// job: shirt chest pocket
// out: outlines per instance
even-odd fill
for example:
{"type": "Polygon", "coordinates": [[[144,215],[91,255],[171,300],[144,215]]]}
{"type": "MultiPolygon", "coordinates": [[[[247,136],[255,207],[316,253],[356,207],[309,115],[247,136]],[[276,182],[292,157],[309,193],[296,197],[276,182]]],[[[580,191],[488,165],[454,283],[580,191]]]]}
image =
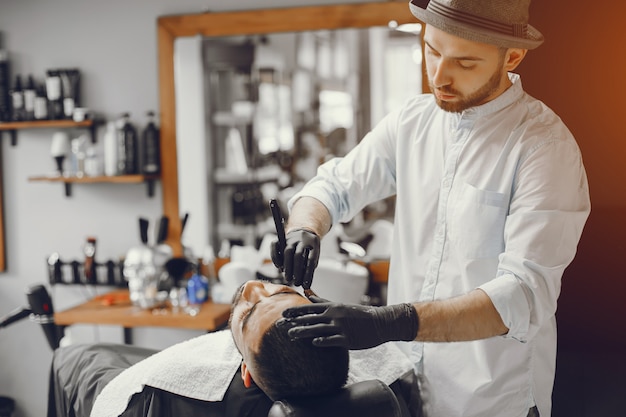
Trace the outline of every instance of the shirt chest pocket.
{"type": "Polygon", "coordinates": [[[492,191],[482,190],[468,184],[462,184],[455,194],[451,195],[449,215],[448,219],[450,243],[453,249],[462,256],[470,259],[493,257],[499,255],[504,249],[504,230],[507,208],[507,199],[505,194],[492,191]]]}

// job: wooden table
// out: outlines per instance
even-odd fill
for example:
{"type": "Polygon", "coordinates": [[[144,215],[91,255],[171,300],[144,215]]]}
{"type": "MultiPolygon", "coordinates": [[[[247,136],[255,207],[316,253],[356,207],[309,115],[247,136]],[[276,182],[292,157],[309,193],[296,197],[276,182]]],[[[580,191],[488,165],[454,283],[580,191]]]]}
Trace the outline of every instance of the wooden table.
{"type": "Polygon", "coordinates": [[[169,307],[149,309],[142,309],[133,305],[130,301],[128,290],[117,290],[112,292],[98,296],[84,303],[69,309],[54,314],[55,324],[62,327],[77,324],[118,325],[124,327],[124,337],[125,343],[132,344],[132,334],[131,329],[135,327],[169,327],[211,331],[218,330],[227,324],[230,313],[230,304],[222,304],[207,302],[201,305],[197,314],[193,316],[183,312],[175,312],[169,307]]]}

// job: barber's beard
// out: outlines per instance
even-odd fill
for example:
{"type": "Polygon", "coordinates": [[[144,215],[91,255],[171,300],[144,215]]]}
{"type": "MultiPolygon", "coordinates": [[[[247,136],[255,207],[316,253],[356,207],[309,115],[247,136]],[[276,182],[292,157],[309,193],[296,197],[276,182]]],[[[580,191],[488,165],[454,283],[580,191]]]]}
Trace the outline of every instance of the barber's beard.
{"type": "Polygon", "coordinates": [[[455,95],[458,99],[453,102],[440,100],[435,94],[435,99],[438,106],[445,111],[456,113],[460,113],[467,109],[483,104],[488,101],[487,99],[495,93],[500,87],[503,75],[501,70],[497,69],[492,75],[486,83],[477,90],[466,96],[454,88],[448,87],[436,88],[429,79],[429,85],[431,92],[439,91],[445,94],[455,95]]]}

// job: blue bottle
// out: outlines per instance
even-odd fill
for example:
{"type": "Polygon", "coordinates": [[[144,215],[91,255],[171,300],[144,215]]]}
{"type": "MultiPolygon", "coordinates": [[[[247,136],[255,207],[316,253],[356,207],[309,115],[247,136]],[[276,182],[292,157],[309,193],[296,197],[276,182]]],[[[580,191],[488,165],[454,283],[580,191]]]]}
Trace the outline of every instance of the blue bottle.
{"type": "Polygon", "coordinates": [[[208,300],[209,288],[209,284],[208,279],[196,271],[188,281],[187,286],[187,292],[188,300],[190,304],[200,304],[205,302],[208,300]]]}

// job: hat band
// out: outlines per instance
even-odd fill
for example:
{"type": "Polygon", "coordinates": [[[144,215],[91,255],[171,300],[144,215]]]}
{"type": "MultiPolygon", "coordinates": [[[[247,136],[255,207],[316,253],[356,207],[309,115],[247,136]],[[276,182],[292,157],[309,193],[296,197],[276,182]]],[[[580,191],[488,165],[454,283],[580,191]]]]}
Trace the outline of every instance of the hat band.
{"type": "MultiPolygon", "coordinates": [[[[502,23],[489,19],[453,9],[434,0],[427,1],[427,9],[433,13],[466,24],[483,28],[489,30],[507,35],[511,35],[515,37],[526,38],[528,30],[528,24],[508,24],[502,23]]],[[[413,0],[411,2],[419,7],[423,8],[425,1],[413,0]]]]}

